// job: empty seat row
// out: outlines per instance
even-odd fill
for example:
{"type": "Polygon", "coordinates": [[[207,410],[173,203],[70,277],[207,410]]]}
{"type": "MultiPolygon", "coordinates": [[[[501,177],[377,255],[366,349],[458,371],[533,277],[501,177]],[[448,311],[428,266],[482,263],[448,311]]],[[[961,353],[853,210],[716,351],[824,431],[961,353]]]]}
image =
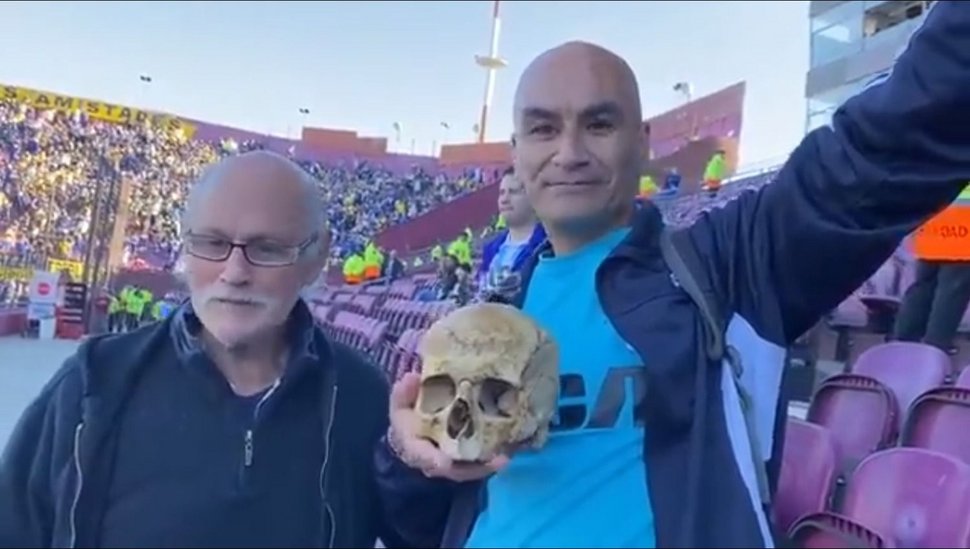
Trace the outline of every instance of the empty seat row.
{"type": "Polygon", "coordinates": [[[392,382],[398,380],[408,372],[420,371],[420,359],[416,352],[418,343],[425,330],[408,329],[394,342],[386,342],[384,349],[378,358],[378,363],[384,370],[392,382]]]}
{"type": "Polygon", "coordinates": [[[391,298],[386,300],[382,307],[376,311],[376,317],[388,323],[392,336],[398,336],[408,329],[427,329],[434,322],[454,309],[456,305],[451,301],[423,302],[391,298]]]}
{"type": "Polygon", "coordinates": [[[323,321],[324,330],[336,341],[355,348],[371,356],[375,356],[387,333],[388,327],[387,323],[374,318],[346,311],[338,311],[331,321],[323,321]]]}
{"type": "Polygon", "coordinates": [[[950,356],[934,347],[916,343],[894,342],[874,347],[865,352],[852,367],[851,372],[830,377],[817,387],[807,414],[808,421],[828,427],[835,437],[845,470],[849,469],[872,452],[895,445],[904,431],[907,438],[926,437],[944,419],[950,422],[970,421],[964,399],[970,394],[970,373],[964,372],[953,388],[945,384],[952,372],[950,356]]]}
{"type": "Polygon", "coordinates": [[[946,453],[922,448],[891,448],[871,454],[855,467],[848,479],[843,497],[835,498],[839,466],[838,449],[834,438],[827,428],[789,417],[781,475],[773,510],[776,524],[797,547],[970,547],[970,464],[946,453]]]}

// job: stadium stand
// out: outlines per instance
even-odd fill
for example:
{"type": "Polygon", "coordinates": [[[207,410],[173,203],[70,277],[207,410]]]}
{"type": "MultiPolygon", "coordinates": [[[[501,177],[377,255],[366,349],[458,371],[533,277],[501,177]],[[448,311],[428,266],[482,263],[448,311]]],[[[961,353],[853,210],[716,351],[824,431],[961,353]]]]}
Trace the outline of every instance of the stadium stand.
{"type": "MultiPolygon", "coordinates": [[[[87,232],[96,181],[131,181],[125,265],[139,269],[171,269],[178,247],[178,217],[189,183],[198,177],[203,167],[226,155],[264,147],[257,141],[232,142],[188,139],[146,126],[118,125],[52,111],[39,111],[20,103],[0,102],[0,253],[8,264],[15,260],[29,265],[51,257],[76,261],[84,257],[86,241],[79,237],[87,232]]],[[[334,161],[299,160],[300,164],[320,181],[320,193],[329,203],[329,219],[334,232],[333,259],[340,260],[388,226],[406,221],[477,189],[492,180],[495,174],[479,169],[437,170],[418,165],[391,168],[359,158],[334,161]]]]}

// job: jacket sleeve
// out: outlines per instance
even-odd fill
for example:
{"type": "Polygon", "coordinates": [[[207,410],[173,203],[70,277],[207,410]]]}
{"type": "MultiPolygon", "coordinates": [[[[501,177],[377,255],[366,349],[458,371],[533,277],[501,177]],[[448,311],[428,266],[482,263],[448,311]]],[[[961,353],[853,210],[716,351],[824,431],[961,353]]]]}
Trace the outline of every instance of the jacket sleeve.
{"type": "Polygon", "coordinates": [[[359,422],[366,415],[368,450],[373,458],[369,486],[374,492],[374,506],[367,516],[384,546],[393,549],[438,547],[443,535],[451,505],[454,484],[447,481],[427,479],[421,472],[412,469],[399,460],[387,442],[390,388],[384,373],[374,364],[343,346],[338,346],[357,358],[351,363],[353,375],[343,375],[344,394],[358,395],[355,400],[369,403],[356,418],[359,422]],[[356,387],[348,387],[353,380],[362,383],[356,387]]]}
{"type": "Polygon", "coordinates": [[[420,472],[410,468],[398,458],[385,437],[378,446],[376,454],[377,483],[386,522],[386,533],[382,538],[386,546],[393,548],[411,548],[440,547],[457,485],[444,479],[429,479],[420,472]]]}
{"type": "Polygon", "coordinates": [[[54,537],[56,506],[59,499],[56,481],[68,464],[74,437],[74,427],[80,420],[80,404],[81,394],[75,359],[69,359],[22,414],[0,459],[0,547],[51,547],[54,537]]]}
{"type": "Polygon", "coordinates": [[[893,253],[904,237],[954,200],[970,177],[970,1],[937,1],[896,62],[890,76],[847,101],[834,115],[832,126],[818,129],[806,136],[777,175],[776,181],[757,192],[746,193],[726,206],[702,217],[688,232],[701,257],[705,257],[720,294],[728,296],[731,309],[746,319],[761,336],[783,346],[793,341],[865,281],[893,253]]]}

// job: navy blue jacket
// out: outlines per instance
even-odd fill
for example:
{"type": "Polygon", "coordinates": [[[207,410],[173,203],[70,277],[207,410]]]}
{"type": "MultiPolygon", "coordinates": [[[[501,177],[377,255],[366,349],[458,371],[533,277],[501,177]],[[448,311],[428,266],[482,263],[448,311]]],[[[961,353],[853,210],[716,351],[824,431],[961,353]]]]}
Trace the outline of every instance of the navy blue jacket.
{"type": "MultiPolygon", "coordinates": [[[[520,271],[526,261],[546,239],[546,234],[544,229],[541,224],[537,223],[528,241],[516,257],[513,263],[512,271],[520,271]]],[[[509,233],[509,230],[504,230],[491,239],[483,246],[482,259],[478,275],[479,278],[488,273],[491,263],[501,247],[509,233]]]]}
{"type": "MultiPolygon", "coordinates": [[[[128,410],[129,397],[139,390],[165,391],[174,399],[180,398],[179,388],[142,385],[150,368],[173,368],[172,359],[158,364],[157,357],[174,357],[180,361],[195,361],[202,351],[185,326],[184,307],[170,318],[128,334],[95,337],[84,343],[56,374],[22,416],[0,461],[0,547],[98,547],[114,470],[113,463],[119,443],[120,419],[128,410]]],[[[326,446],[318,473],[314,470],[304,490],[323,499],[319,517],[320,547],[373,547],[379,535],[391,545],[400,545],[392,533],[385,531],[371,457],[387,426],[389,392],[385,375],[350,348],[327,341],[301,301],[291,319],[296,326],[290,360],[320,373],[307,379],[319,384],[320,432],[307,434],[319,436],[326,446]]],[[[293,466],[292,462],[273,464],[280,468],[293,466]]],[[[183,447],[177,451],[191,453],[196,449],[183,447]]],[[[164,502],[177,507],[180,501],[164,502]]]]}
{"type": "MultiPolygon", "coordinates": [[[[903,238],[957,197],[970,175],[970,2],[941,1],[936,3],[888,78],[846,102],[834,115],[832,126],[812,131],[793,152],[773,183],[702,216],[686,233],[699,259],[693,267],[704,290],[719,300],[731,316],[726,338],[741,352],[745,368],[742,380],[753,397],[762,460],[770,456],[785,348],[862,283],[891,255],[903,238]]],[[[604,309],[621,336],[647,359],[647,394],[639,409],[651,443],[643,452],[659,547],[771,547],[770,529],[758,496],[751,451],[729,369],[703,360],[702,318],[687,294],[676,285],[661,255],[657,239],[664,225],[657,209],[649,204],[638,213],[631,233],[606,259],[596,273],[597,292],[604,309]]],[[[457,484],[424,478],[399,461],[385,443],[377,452],[380,490],[396,530],[414,546],[462,546],[486,498],[481,483],[457,484]]]]}

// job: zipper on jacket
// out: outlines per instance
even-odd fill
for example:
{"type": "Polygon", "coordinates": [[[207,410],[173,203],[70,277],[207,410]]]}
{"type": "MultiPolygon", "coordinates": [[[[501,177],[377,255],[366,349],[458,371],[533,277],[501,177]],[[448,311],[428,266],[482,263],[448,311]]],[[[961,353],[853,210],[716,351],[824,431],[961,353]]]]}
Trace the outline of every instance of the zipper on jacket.
{"type": "Polygon", "coordinates": [[[253,433],[252,429],[248,429],[245,433],[244,438],[244,467],[251,467],[253,460],[253,433]]]}
{"type": "Polygon", "coordinates": [[[319,487],[321,499],[326,517],[329,533],[326,547],[333,548],[335,543],[337,525],[335,515],[327,497],[327,475],[331,452],[332,438],[332,432],[335,420],[336,405],[337,397],[337,386],[335,385],[332,390],[331,396],[330,411],[325,432],[325,444],[323,462],[321,466],[319,477],[319,487]]]}
{"type": "Polygon", "coordinates": [[[77,547],[78,539],[78,530],[77,519],[79,504],[83,487],[84,481],[81,457],[80,443],[84,428],[84,424],[82,420],[75,428],[73,459],[76,478],[75,481],[75,490],[71,507],[70,516],[70,546],[72,549],[77,547]]]}
{"type": "Polygon", "coordinates": [[[252,466],[254,462],[255,428],[258,423],[261,410],[263,406],[277,389],[280,385],[280,380],[277,380],[260,399],[257,403],[253,415],[252,426],[245,431],[243,437],[243,461],[242,476],[241,480],[243,485],[247,484],[249,475],[247,473],[252,466]]]}

